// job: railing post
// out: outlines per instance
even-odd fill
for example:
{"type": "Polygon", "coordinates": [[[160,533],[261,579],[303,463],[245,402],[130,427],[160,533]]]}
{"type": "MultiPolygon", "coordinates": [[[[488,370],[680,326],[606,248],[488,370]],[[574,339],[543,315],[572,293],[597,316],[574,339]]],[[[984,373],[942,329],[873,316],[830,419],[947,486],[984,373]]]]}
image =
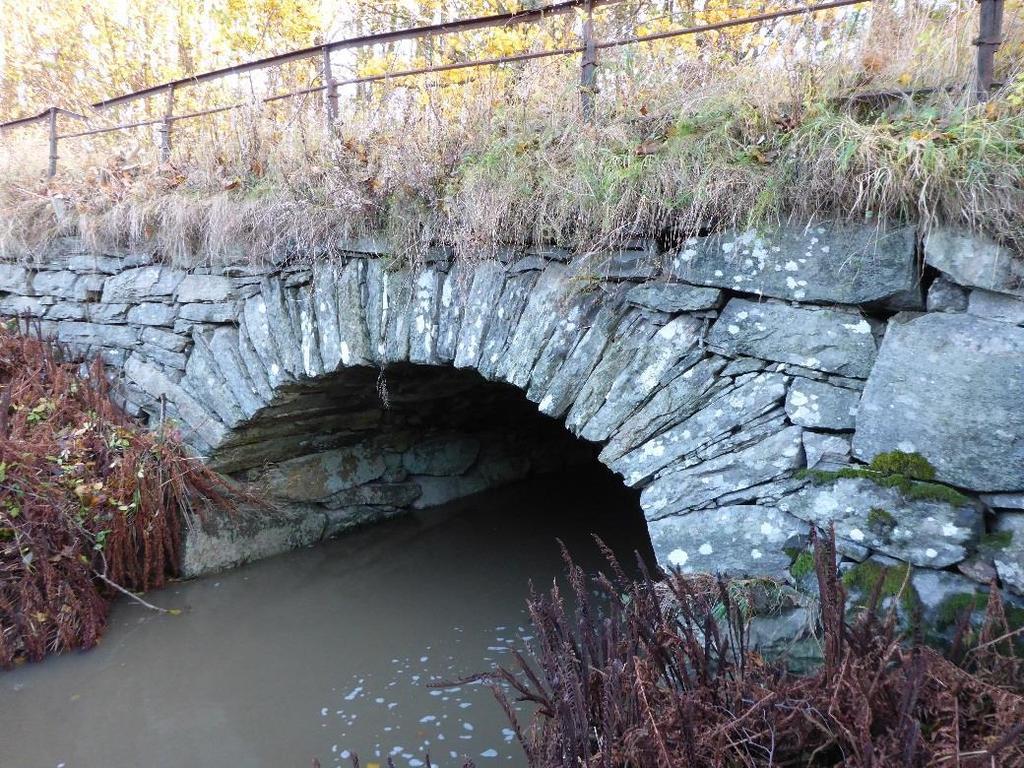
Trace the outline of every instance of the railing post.
{"type": "Polygon", "coordinates": [[[333,75],[330,52],[330,46],[324,46],[323,51],[323,63],[325,90],[325,103],[328,122],[329,126],[334,124],[338,117],[338,106],[339,106],[337,82],[333,75]]]}
{"type": "Polygon", "coordinates": [[[168,162],[170,158],[172,145],[171,135],[174,104],[174,85],[168,85],[167,90],[167,101],[163,121],[160,126],[159,131],[159,141],[160,161],[164,163],[168,162]]]}
{"type": "Polygon", "coordinates": [[[49,110],[48,122],[49,134],[49,147],[48,178],[55,177],[58,157],[57,150],[58,137],[57,130],[57,118],[58,108],[51,106],[49,110]]]}
{"type": "Polygon", "coordinates": [[[973,42],[977,47],[977,99],[982,102],[986,101],[992,89],[995,77],[994,70],[994,59],[996,51],[1002,42],[1001,34],[1004,0],[979,0],[979,37],[973,42]]]}
{"type": "Polygon", "coordinates": [[[583,40],[583,50],[581,62],[581,103],[584,119],[588,122],[593,121],[596,72],[596,52],[593,31],[593,12],[592,1],[588,0],[585,5],[586,15],[582,30],[583,40]]]}

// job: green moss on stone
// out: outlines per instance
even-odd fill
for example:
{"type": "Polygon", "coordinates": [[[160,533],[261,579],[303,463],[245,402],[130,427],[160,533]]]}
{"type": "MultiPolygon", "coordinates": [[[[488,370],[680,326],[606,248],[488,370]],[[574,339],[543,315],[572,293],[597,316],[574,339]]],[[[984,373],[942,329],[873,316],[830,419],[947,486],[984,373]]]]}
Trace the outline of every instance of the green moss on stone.
{"type": "Polygon", "coordinates": [[[881,535],[887,536],[897,527],[897,521],[895,517],[885,509],[877,507],[872,507],[869,511],[867,517],[868,527],[873,531],[881,535]]]}
{"type": "Polygon", "coordinates": [[[982,547],[989,549],[1004,549],[1012,543],[1012,531],[999,531],[985,534],[981,537],[980,543],[982,547]]]}
{"type": "Polygon", "coordinates": [[[798,581],[813,573],[815,569],[814,556],[810,551],[804,550],[798,553],[790,568],[791,575],[798,581]]]}
{"type": "Polygon", "coordinates": [[[936,608],[934,622],[937,629],[941,631],[956,624],[959,617],[964,611],[973,612],[983,610],[987,601],[987,596],[980,593],[956,593],[946,597],[936,608]]]}
{"type": "Polygon", "coordinates": [[[900,475],[917,480],[930,481],[935,479],[935,469],[920,453],[908,453],[897,450],[878,454],[870,462],[871,469],[884,475],[900,475]]]}
{"type": "Polygon", "coordinates": [[[868,467],[846,467],[832,471],[809,469],[800,470],[796,476],[801,479],[808,479],[816,485],[833,483],[840,479],[867,479],[881,487],[897,489],[904,497],[912,500],[944,502],[958,507],[970,502],[969,498],[950,487],[929,481],[934,477],[934,470],[920,454],[907,454],[897,451],[877,455],[868,467]]]}
{"type": "Polygon", "coordinates": [[[901,606],[912,616],[921,605],[920,599],[910,581],[911,566],[907,563],[891,566],[887,566],[871,560],[867,560],[852,567],[843,574],[842,581],[848,589],[855,590],[867,598],[881,580],[880,596],[884,598],[889,597],[899,598],[901,606]]]}

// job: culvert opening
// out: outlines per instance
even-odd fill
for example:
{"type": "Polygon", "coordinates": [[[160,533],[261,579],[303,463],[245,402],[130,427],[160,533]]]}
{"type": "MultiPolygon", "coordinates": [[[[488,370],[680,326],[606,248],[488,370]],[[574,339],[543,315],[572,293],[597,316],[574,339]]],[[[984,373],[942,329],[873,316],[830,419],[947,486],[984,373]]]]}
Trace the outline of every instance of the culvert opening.
{"type": "Polygon", "coordinates": [[[364,367],[348,368],[330,376],[284,388],[277,402],[240,427],[211,457],[211,466],[255,488],[278,507],[298,514],[322,513],[326,519],[322,536],[327,539],[354,528],[442,505],[493,489],[523,483],[557,489],[563,483],[587,501],[585,511],[575,504],[565,504],[564,527],[570,517],[585,528],[589,519],[595,527],[608,515],[615,518],[632,551],[637,549],[650,562],[650,545],[638,495],[598,461],[600,446],[575,437],[562,423],[546,416],[515,387],[486,380],[475,371],[397,363],[383,370],[364,367]],[[594,487],[603,489],[600,498],[580,491],[594,487]]]}

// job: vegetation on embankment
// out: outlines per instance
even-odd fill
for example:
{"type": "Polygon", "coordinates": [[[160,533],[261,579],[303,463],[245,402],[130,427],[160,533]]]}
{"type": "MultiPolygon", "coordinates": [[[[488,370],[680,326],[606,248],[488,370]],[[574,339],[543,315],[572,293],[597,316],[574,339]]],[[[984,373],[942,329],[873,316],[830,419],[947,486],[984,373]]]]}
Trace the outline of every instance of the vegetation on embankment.
{"type": "Polygon", "coordinates": [[[64,361],[58,348],[6,325],[0,326],[0,666],[7,667],[22,657],[37,661],[47,654],[94,646],[103,631],[110,600],[125,590],[143,591],[159,587],[178,571],[184,527],[194,510],[211,501],[223,502],[224,485],[198,462],[186,456],[173,434],[150,432],[132,422],[109,400],[107,382],[98,363],[88,367],[64,361]]]}
{"type": "Polygon", "coordinates": [[[576,60],[541,61],[510,69],[482,70],[455,83],[427,78],[402,80],[343,101],[343,118],[328,133],[317,101],[176,124],[172,162],[156,165],[149,136],[110,135],[106,144],[62,144],[58,178],[46,183],[26,158],[46,158],[44,146],[30,151],[9,138],[0,169],[0,254],[10,258],[33,253],[56,235],[81,233],[93,247],[149,249],[178,264],[325,252],[345,237],[382,234],[401,255],[414,257],[433,245],[449,245],[466,257],[486,256],[505,244],[554,243],[578,252],[614,246],[638,237],[663,236],[670,241],[714,228],[771,225],[791,218],[832,217],[883,222],[947,223],[991,235],[1014,246],[1024,243],[1024,77],[1021,73],[1021,25],[1010,24],[998,60],[1004,85],[986,105],[974,104],[971,37],[977,23],[975,3],[959,2],[941,10],[918,3],[857,17],[833,17],[824,38],[818,16],[776,31],[738,58],[716,50],[645,47],[602,52],[596,119],[590,125],[581,118],[576,60]],[[852,97],[879,89],[898,94],[866,99],[852,97]],[[916,86],[935,86],[929,93],[899,94],[916,86]]]}
{"type": "Polygon", "coordinates": [[[765,659],[747,645],[749,607],[742,598],[742,584],[704,576],[672,576],[666,590],[650,581],[633,582],[610,560],[614,576],[589,579],[567,557],[572,594],[568,600],[555,586],[549,594],[535,594],[528,603],[536,637],[531,654],[517,656],[518,666],[484,677],[511,688],[511,695],[535,707],[528,725],[519,723],[501,685],[493,689],[510,718],[532,768],[575,766],[655,766],[662,768],[753,766],[1024,766],[1024,650],[1020,630],[1010,628],[998,590],[991,590],[982,626],[971,626],[972,602],[954,617],[958,633],[946,656],[897,631],[896,601],[883,602],[884,577],[879,578],[866,608],[848,619],[845,589],[837,573],[833,536],[816,541],[812,564],[820,593],[820,641],[824,657],[821,669],[802,676],[787,672],[784,659],[765,659]],[[596,604],[590,597],[594,589],[602,596],[596,604]]]}

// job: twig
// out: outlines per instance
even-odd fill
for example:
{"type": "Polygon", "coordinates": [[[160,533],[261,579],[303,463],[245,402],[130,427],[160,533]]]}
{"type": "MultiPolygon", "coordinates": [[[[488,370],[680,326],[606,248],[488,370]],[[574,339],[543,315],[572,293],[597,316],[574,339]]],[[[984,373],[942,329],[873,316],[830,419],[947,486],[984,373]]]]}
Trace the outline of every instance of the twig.
{"type": "Polygon", "coordinates": [[[94,570],[95,575],[104,582],[116,590],[147,608],[156,612],[167,614],[172,614],[172,610],[159,607],[150,603],[143,599],[138,595],[126,589],[99,572],[94,570]]]}

